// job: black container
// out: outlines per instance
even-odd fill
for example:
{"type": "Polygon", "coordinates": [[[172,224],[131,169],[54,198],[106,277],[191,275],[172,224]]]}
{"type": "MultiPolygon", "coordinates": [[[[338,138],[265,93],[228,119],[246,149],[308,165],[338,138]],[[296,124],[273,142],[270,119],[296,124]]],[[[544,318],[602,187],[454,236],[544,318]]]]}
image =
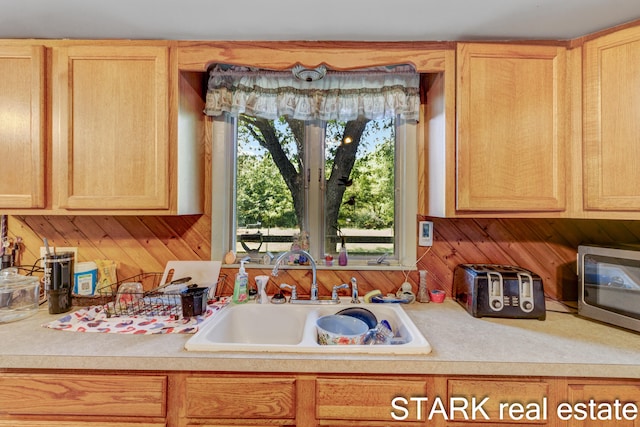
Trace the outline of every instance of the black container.
{"type": "Polygon", "coordinates": [[[208,299],[208,295],[209,287],[191,287],[181,292],[181,297],[183,317],[191,317],[201,315],[206,311],[208,299]]]}
{"type": "Polygon", "coordinates": [[[62,288],[58,289],[51,289],[47,291],[48,307],[49,314],[59,314],[68,312],[72,306],[72,301],[71,288],[62,288]]]}
{"type": "Polygon", "coordinates": [[[72,294],[74,271],[74,255],[72,251],[58,254],[45,256],[44,261],[45,266],[44,279],[45,289],[47,293],[49,313],[54,314],[64,313],[70,310],[72,306],[72,294]]]}

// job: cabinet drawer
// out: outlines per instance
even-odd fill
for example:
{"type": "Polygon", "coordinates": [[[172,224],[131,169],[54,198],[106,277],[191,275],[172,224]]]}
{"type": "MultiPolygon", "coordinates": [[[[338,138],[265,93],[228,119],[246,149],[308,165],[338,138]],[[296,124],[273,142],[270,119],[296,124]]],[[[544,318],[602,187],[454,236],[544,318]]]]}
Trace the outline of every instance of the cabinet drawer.
{"type": "Polygon", "coordinates": [[[69,421],[58,421],[54,420],[40,421],[32,421],[14,420],[6,421],[0,420],[0,427],[167,427],[167,423],[151,423],[145,422],[141,423],[125,422],[105,422],[69,421]]]}
{"type": "Polygon", "coordinates": [[[264,418],[295,419],[296,382],[294,378],[226,378],[222,377],[210,378],[193,378],[187,378],[185,395],[186,409],[186,416],[191,418],[236,419],[257,419],[264,418]]]}
{"type": "Polygon", "coordinates": [[[165,376],[146,376],[128,377],[112,375],[75,375],[5,374],[0,376],[0,414],[61,415],[112,416],[143,416],[164,417],[166,412],[166,387],[167,381],[165,376]]]}
{"type": "MultiPolygon", "coordinates": [[[[487,421],[480,412],[476,412],[476,420],[471,419],[472,398],[475,398],[478,405],[486,397],[490,398],[482,406],[491,422],[499,423],[514,424],[522,423],[545,424],[543,408],[544,400],[549,394],[549,385],[544,382],[533,381],[479,380],[448,380],[447,392],[449,398],[464,398],[469,404],[468,414],[470,422],[487,421]],[[517,411],[518,405],[522,405],[525,409],[522,414],[517,411]],[[516,411],[509,413],[509,407],[513,407],[516,411]],[[500,404],[509,404],[502,408],[502,418],[500,404]],[[536,413],[537,408],[541,409],[536,413]]],[[[454,413],[456,421],[465,421],[461,413],[454,413]]],[[[547,410],[549,409],[547,402],[547,410]]]]}
{"type": "MultiPolygon", "coordinates": [[[[408,399],[412,397],[427,397],[427,382],[422,380],[370,379],[331,379],[327,378],[316,380],[317,418],[321,419],[364,420],[375,421],[394,420],[391,416],[393,399],[397,397],[408,399]]],[[[417,415],[415,405],[405,407],[408,411],[407,421],[417,421],[417,415]]]]}
{"type": "Polygon", "coordinates": [[[606,410],[607,406],[599,407],[603,404],[613,406],[616,401],[621,404],[620,408],[630,403],[634,405],[629,409],[637,408],[640,403],[640,381],[620,383],[611,382],[593,383],[580,384],[580,383],[569,384],[567,392],[567,403],[573,407],[573,405],[582,404],[582,410],[590,414],[583,419],[583,414],[575,411],[568,421],[568,426],[573,427],[596,427],[608,425],[636,427],[640,427],[640,419],[636,416],[628,417],[634,419],[616,419],[616,415],[622,414],[622,409],[611,409],[612,416],[612,420],[599,420],[597,416],[593,420],[589,409],[584,406],[592,400],[597,404],[598,411],[595,414],[599,413],[606,417],[606,410]]]}

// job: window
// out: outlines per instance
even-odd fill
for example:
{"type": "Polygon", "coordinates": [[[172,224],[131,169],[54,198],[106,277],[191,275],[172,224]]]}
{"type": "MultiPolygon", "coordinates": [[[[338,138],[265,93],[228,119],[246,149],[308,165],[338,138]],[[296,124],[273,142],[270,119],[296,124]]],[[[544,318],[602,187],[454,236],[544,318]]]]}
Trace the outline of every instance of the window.
{"type": "Polygon", "coordinates": [[[232,112],[217,115],[213,122],[213,167],[212,252],[214,259],[221,259],[226,251],[233,249],[239,256],[250,255],[253,262],[268,262],[271,256],[287,250],[296,242],[311,253],[317,261],[330,254],[336,259],[343,238],[349,251],[349,265],[363,265],[384,255],[391,264],[411,265],[415,262],[417,191],[416,127],[413,121],[394,115],[378,118],[366,118],[362,115],[345,119],[297,119],[288,114],[269,118],[253,114],[232,112]]]}

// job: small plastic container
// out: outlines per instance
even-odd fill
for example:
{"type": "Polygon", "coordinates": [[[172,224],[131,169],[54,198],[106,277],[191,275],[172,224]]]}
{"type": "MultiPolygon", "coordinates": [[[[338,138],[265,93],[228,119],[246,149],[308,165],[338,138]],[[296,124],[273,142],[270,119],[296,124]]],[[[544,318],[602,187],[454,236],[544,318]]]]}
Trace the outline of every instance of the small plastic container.
{"type": "Polygon", "coordinates": [[[25,276],[18,274],[16,268],[7,268],[0,271],[0,323],[16,321],[30,316],[34,314],[38,311],[39,303],[39,279],[35,276],[25,276]]]}
{"type": "Polygon", "coordinates": [[[144,292],[142,283],[136,282],[127,282],[121,284],[118,288],[116,296],[115,304],[119,307],[126,307],[131,305],[135,303],[139,300],[144,297],[144,292]]]}
{"type": "Polygon", "coordinates": [[[444,291],[440,290],[432,290],[430,291],[429,292],[431,301],[435,303],[441,303],[444,301],[446,294],[444,291]]]}
{"type": "Polygon", "coordinates": [[[80,262],[76,263],[74,273],[74,282],[73,293],[76,295],[94,295],[97,283],[98,269],[97,264],[91,260],[87,262],[80,262]]]}
{"type": "Polygon", "coordinates": [[[191,287],[181,292],[182,310],[183,317],[191,317],[200,315],[205,313],[207,307],[209,287],[191,287]]]}

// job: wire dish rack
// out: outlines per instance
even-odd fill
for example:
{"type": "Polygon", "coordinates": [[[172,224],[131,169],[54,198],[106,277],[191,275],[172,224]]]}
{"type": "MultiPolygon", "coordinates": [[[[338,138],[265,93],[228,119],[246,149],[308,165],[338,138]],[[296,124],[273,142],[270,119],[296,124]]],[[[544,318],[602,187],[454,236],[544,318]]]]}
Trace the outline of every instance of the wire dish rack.
{"type": "MultiPolygon", "coordinates": [[[[161,316],[169,316],[177,319],[183,316],[183,298],[181,293],[165,293],[161,284],[163,273],[142,273],[96,289],[96,295],[83,298],[74,294],[74,305],[103,305],[108,317],[123,316],[146,316],[150,317],[161,316]]],[[[220,276],[216,285],[216,289],[221,289],[226,278],[225,274],[220,276]]]]}

